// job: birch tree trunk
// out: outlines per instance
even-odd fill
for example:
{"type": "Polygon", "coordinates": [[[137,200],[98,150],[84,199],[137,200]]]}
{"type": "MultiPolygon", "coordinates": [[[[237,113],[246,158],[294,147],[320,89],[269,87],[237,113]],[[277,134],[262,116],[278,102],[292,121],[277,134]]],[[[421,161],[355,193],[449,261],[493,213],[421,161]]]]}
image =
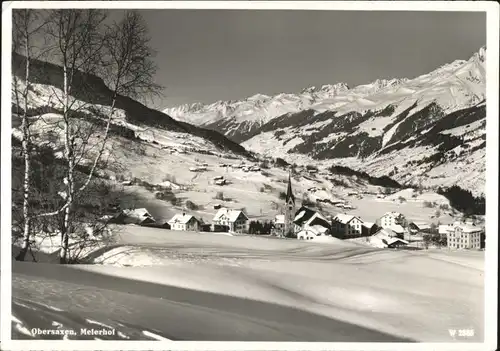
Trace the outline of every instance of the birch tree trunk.
{"type": "MultiPolygon", "coordinates": [[[[28,105],[28,101],[29,73],[29,69],[30,59],[28,54],[26,60],[26,92],[24,98],[24,108],[22,120],[22,133],[23,137],[22,144],[22,150],[24,157],[24,171],[23,194],[23,217],[24,221],[23,232],[23,240],[21,250],[16,258],[17,260],[24,261],[26,255],[28,251],[30,242],[31,226],[31,215],[29,206],[30,196],[30,180],[31,164],[29,140],[29,130],[27,114],[28,105]]],[[[28,45],[26,45],[26,51],[28,52],[28,45]]]]}
{"type": "Polygon", "coordinates": [[[71,208],[73,203],[73,191],[74,173],[73,175],[74,165],[72,136],[69,112],[69,96],[68,71],[66,63],[63,68],[64,76],[63,98],[64,104],[63,108],[64,128],[64,135],[65,149],[68,165],[67,177],[65,178],[66,186],[66,207],[64,210],[64,219],[62,224],[61,233],[60,263],[63,264],[67,263],[67,260],[69,248],[69,240],[71,208]]]}
{"type": "MultiPolygon", "coordinates": [[[[29,30],[30,12],[27,10],[21,10],[16,15],[18,16],[17,21],[14,21],[16,26],[22,26],[13,29],[20,31],[18,38],[24,41],[24,48],[26,56],[25,69],[25,86],[22,93],[23,99],[22,125],[22,152],[24,160],[23,200],[23,238],[20,252],[15,259],[20,261],[24,261],[30,245],[31,225],[31,213],[29,204],[30,200],[30,179],[31,167],[29,123],[27,114],[28,108],[28,96],[30,84],[30,35],[29,30]]],[[[18,93],[19,85],[17,77],[15,80],[15,89],[17,104],[19,105],[18,93]]],[[[14,45],[22,44],[18,42],[14,45]]]]}

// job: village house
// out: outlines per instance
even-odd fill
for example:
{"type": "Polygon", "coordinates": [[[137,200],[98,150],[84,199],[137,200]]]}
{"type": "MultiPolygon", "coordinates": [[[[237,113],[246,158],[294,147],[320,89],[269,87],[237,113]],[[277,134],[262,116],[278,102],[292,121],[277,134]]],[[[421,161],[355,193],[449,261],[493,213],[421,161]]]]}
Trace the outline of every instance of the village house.
{"type": "Polygon", "coordinates": [[[316,211],[308,220],[304,222],[302,228],[296,233],[298,240],[308,240],[312,239],[317,236],[330,235],[330,226],[328,220],[316,211]]]}
{"type": "Polygon", "coordinates": [[[295,231],[297,238],[302,239],[307,239],[312,236],[325,235],[329,235],[331,232],[331,225],[330,221],[318,212],[312,210],[305,207],[302,207],[297,213],[294,221],[295,231]]]}
{"type": "Polygon", "coordinates": [[[398,248],[406,246],[410,243],[403,239],[397,237],[397,234],[391,230],[386,228],[380,228],[375,234],[370,236],[366,238],[368,242],[370,242],[371,246],[382,248],[398,248]]]}
{"type": "Polygon", "coordinates": [[[398,237],[398,234],[390,229],[388,228],[381,228],[373,235],[375,236],[382,237],[380,236],[387,237],[398,237]]]}
{"type": "Polygon", "coordinates": [[[346,238],[357,237],[362,235],[362,227],[363,221],[359,218],[355,216],[346,214],[337,214],[333,219],[333,224],[332,224],[334,235],[342,238],[346,238]]]}
{"type": "Polygon", "coordinates": [[[362,225],[362,229],[361,227],[362,233],[361,231],[362,236],[369,236],[375,234],[380,228],[377,224],[370,222],[363,222],[362,225]]]}
{"type": "Polygon", "coordinates": [[[295,212],[295,216],[293,221],[294,227],[294,232],[296,233],[302,230],[304,225],[315,213],[315,211],[304,206],[303,205],[300,209],[295,212]]]}
{"type": "Polygon", "coordinates": [[[389,228],[394,226],[397,225],[403,226],[405,224],[406,220],[404,215],[398,212],[397,212],[391,211],[393,212],[388,212],[383,215],[379,220],[380,224],[381,227],[385,228],[389,228]]]}
{"type": "MultiPolygon", "coordinates": [[[[454,224],[445,224],[443,225],[439,225],[438,228],[438,233],[443,236],[447,236],[449,231],[454,229],[454,224]]],[[[459,225],[459,222],[455,222],[455,225],[459,225]]]]}
{"type": "Polygon", "coordinates": [[[171,228],[170,224],[167,222],[163,223],[154,222],[150,222],[152,223],[145,223],[141,224],[141,226],[154,228],[161,229],[166,229],[170,230],[171,228]]]}
{"type": "Polygon", "coordinates": [[[387,246],[387,248],[399,248],[406,247],[409,243],[409,242],[403,239],[399,238],[390,238],[386,240],[387,246]]]}
{"type": "Polygon", "coordinates": [[[248,230],[248,222],[249,218],[243,211],[239,210],[230,210],[226,208],[221,208],[215,215],[213,219],[214,231],[226,231],[240,233],[246,233],[248,230]]]}
{"type": "Polygon", "coordinates": [[[484,227],[463,223],[455,223],[452,225],[447,227],[447,245],[449,248],[462,249],[480,249],[484,247],[484,227]]]}
{"type": "Polygon", "coordinates": [[[386,227],[386,228],[391,230],[397,234],[399,236],[397,237],[403,238],[406,232],[405,228],[402,225],[396,224],[389,227],[386,227]]]}
{"type": "Polygon", "coordinates": [[[285,215],[283,214],[279,214],[281,215],[276,215],[273,221],[273,225],[274,225],[273,229],[273,233],[276,234],[282,234],[284,233],[285,219],[285,215]]]}
{"type": "Polygon", "coordinates": [[[315,230],[324,233],[331,231],[331,223],[322,215],[318,212],[308,208],[303,205],[296,213],[293,223],[294,225],[294,232],[297,233],[303,230],[317,226],[315,230]],[[320,226],[324,229],[319,229],[320,226]]]}
{"type": "Polygon", "coordinates": [[[408,225],[409,230],[411,234],[424,233],[431,233],[432,230],[431,225],[428,224],[423,222],[410,222],[408,225]]]}
{"type": "Polygon", "coordinates": [[[303,228],[307,230],[311,230],[317,233],[317,235],[325,235],[330,234],[331,230],[331,223],[322,215],[318,212],[316,212],[311,218],[304,223],[303,228]]]}
{"type": "Polygon", "coordinates": [[[310,230],[302,230],[297,233],[297,239],[300,240],[309,240],[314,239],[317,235],[318,234],[310,230]]]}
{"type": "Polygon", "coordinates": [[[137,209],[126,209],[122,211],[116,216],[110,220],[110,223],[125,224],[134,224],[143,225],[152,223],[156,222],[152,215],[148,212],[148,210],[144,208],[139,208],[137,209]]]}
{"type": "Polygon", "coordinates": [[[180,214],[176,214],[172,219],[168,221],[172,230],[189,231],[199,231],[201,223],[197,218],[191,215],[185,213],[180,214]]]}

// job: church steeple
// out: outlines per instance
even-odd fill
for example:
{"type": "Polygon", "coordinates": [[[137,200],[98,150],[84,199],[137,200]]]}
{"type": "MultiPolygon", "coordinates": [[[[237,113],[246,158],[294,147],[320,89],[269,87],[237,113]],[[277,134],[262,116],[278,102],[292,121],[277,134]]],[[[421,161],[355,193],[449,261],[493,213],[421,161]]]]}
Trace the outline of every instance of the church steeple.
{"type": "Polygon", "coordinates": [[[285,199],[287,204],[291,203],[290,202],[289,200],[291,199],[295,205],[295,197],[292,190],[291,181],[291,176],[289,172],[288,188],[287,189],[286,197],[285,199]]]}
{"type": "Polygon", "coordinates": [[[292,190],[291,181],[291,175],[289,172],[289,177],[287,191],[285,201],[285,211],[284,236],[294,235],[294,222],[293,224],[296,209],[295,204],[295,197],[292,190]]]}

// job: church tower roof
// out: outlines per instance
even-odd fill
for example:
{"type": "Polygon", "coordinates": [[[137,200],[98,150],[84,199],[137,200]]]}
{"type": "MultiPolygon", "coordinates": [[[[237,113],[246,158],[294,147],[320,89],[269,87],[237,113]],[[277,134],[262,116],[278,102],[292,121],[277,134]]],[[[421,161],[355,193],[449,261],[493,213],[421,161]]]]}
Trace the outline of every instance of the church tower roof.
{"type": "Polygon", "coordinates": [[[293,194],[291,183],[291,175],[289,174],[288,186],[287,188],[286,199],[286,203],[289,203],[290,198],[295,204],[295,196],[293,194]]]}

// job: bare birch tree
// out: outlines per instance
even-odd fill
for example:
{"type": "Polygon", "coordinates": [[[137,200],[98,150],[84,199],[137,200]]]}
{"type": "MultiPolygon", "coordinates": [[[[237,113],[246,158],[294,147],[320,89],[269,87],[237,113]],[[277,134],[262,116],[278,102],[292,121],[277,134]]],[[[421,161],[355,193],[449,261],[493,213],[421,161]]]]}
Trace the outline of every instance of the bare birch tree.
{"type": "Polygon", "coordinates": [[[31,172],[31,150],[30,121],[28,117],[29,103],[29,93],[31,86],[30,64],[32,59],[38,59],[46,51],[35,46],[35,37],[43,28],[47,23],[43,17],[43,12],[38,11],[31,9],[17,9],[13,11],[12,52],[24,55],[24,60],[18,60],[17,63],[24,64],[22,82],[15,73],[13,76],[13,85],[12,89],[17,117],[21,118],[21,131],[22,155],[24,162],[24,167],[23,171],[24,177],[22,190],[23,200],[22,213],[23,229],[21,250],[15,259],[23,262],[30,246],[32,212],[30,206],[30,202],[31,188],[30,184],[31,172]]]}
{"type": "Polygon", "coordinates": [[[64,180],[65,189],[64,196],[65,204],[56,211],[42,214],[48,216],[59,215],[62,211],[64,215],[64,220],[61,227],[61,240],[60,263],[67,263],[67,252],[69,244],[69,234],[72,230],[70,220],[71,211],[76,193],[75,188],[75,156],[74,152],[76,138],[75,134],[74,111],[78,100],[72,96],[75,89],[81,89],[82,85],[81,77],[85,74],[93,74],[98,67],[100,53],[103,45],[102,26],[107,14],[103,11],[92,9],[58,9],[51,12],[49,29],[47,33],[54,43],[56,48],[53,53],[53,59],[62,66],[63,76],[61,94],[54,90],[54,94],[62,108],[64,155],[67,162],[67,171],[64,180]]]}
{"type": "Polygon", "coordinates": [[[63,70],[62,93],[57,97],[62,108],[64,143],[64,155],[67,162],[67,175],[65,179],[65,205],[55,211],[42,216],[50,216],[64,213],[61,235],[60,263],[67,263],[69,255],[69,239],[73,229],[72,223],[73,207],[75,203],[89,185],[96,173],[108,140],[110,128],[116,109],[117,102],[125,96],[135,97],[158,93],[162,88],[154,83],[153,78],[156,68],[152,58],[153,52],[149,46],[150,40],[147,36],[147,28],[141,16],[136,11],[129,11],[121,21],[116,22],[104,29],[103,24],[105,13],[98,10],[53,10],[50,34],[57,45],[57,55],[63,70]],[[75,111],[80,108],[74,95],[76,86],[81,95],[81,89],[90,89],[90,96],[88,100],[92,100],[92,86],[86,87],[81,80],[93,74],[100,74],[109,88],[109,106],[94,114],[98,120],[104,121],[105,127],[99,139],[91,148],[94,152],[84,146],[90,142],[80,143],[80,155],[76,154],[77,149],[76,140],[80,135],[81,129],[77,127],[75,111]],[[75,179],[75,168],[79,158],[93,158],[85,180],[79,186],[75,179]]]}

